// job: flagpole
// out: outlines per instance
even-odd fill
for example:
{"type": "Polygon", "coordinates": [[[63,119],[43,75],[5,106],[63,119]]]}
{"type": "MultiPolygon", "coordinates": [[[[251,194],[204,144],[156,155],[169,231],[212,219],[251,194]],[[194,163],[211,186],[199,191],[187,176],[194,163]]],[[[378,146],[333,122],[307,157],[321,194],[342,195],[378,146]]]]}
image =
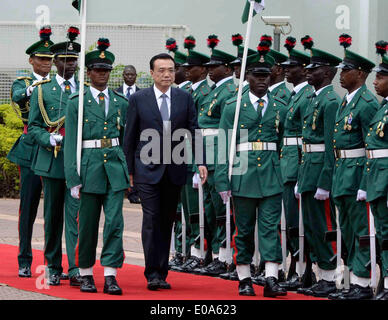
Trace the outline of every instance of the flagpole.
{"type": "Polygon", "coordinates": [[[81,21],[81,26],[80,30],[81,36],[80,66],[79,71],[79,94],[78,117],[77,145],[77,151],[76,155],[77,163],[77,172],[80,176],[81,159],[82,145],[82,137],[83,115],[84,93],[84,83],[85,63],[86,41],[86,30],[87,0],[82,0],[80,9],[81,21]]]}
{"type": "MultiPolygon", "coordinates": [[[[232,171],[235,154],[236,146],[236,142],[237,128],[240,110],[242,94],[243,83],[245,79],[246,62],[248,54],[249,43],[251,35],[252,23],[253,19],[254,1],[250,1],[250,6],[245,41],[242,62],[239,84],[237,99],[237,102],[234,120],[233,129],[231,140],[229,158],[228,178],[230,182],[231,180],[232,171]]],[[[231,237],[230,230],[230,215],[231,211],[230,204],[230,198],[226,205],[227,212],[226,217],[226,222],[227,226],[226,231],[226,239],[227,241],[226,246],[228,255],[228,259],[227,263],[230,264],[231,263],[230,248],[230,241],[231,237]]]]}

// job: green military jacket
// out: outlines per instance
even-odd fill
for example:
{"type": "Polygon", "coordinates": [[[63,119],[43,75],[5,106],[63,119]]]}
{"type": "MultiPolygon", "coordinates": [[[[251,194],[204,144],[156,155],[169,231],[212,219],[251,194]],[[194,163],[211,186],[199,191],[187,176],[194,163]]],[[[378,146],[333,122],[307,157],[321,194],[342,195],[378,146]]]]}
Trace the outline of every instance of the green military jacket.
{"type": "MultiPolygon", "coordinates": [[[[32,138],[38,146],[34,156],[33,162],[31,167],[35,174],[40,176],[58,179],[65,179],[64,172],[63,146],[59,151],[56,158],[54,155],[54,148],[50,143],[50,133],[59,128],[62,132],[65,127],[65,116],[67,101],[69,96],[63,92],[55,77],[52,79],[41,81],[34,90],[31,97],[28,129],[28,133],[31,134],[32,138]]],[[[62,147],[66,139],[63,133],[62,147]]]]}
{"type": "MultiPolygon", "coordinates": [[[[364,148],[366,135],[370,135],[369,130],[369,125],[379,107],[378,101],[364,84],[357,92],[350,102],[346,103],[346,96],[343,100],[336,114],[333,138],[333,142],[335,146],[334,150],[355,149],[364,148]]],[[[334,168],[332,192],[333,197],[337,197],[345,195],[356,195],[359,189],[366,191],[366,179],[364,167],[365,168],[366,156],[356,158],[343,159],[336,158],[336,163],[334,168]]]]}
{"type": "MultiPolygon", "coordinates": [[[[25,126],[27,126],[30,106],[30,97],[27,96],[26,90],[33,82],[36,78],[33,73],[30,76],[20,77],[15,80],[12,85],[11,92],[11,103],[17,114],[20,115],[22,121],[25,126]]],[[[31,135],[25,133],[26,131],[25,129],[24,132],[17,140],[9,152],[7,158],[12,162],[18,165],[30,168],[36,146],[34,144],[31,135]]]]}
{"type": "Polygon", "coordinates": [[[272,95],[277,97],[283,100],[287,103],[288,103],[291,96],[291,92],[290,91],[287,87],[284,81],[282,84],[278,86],[274,89],[271,92],[272,95]]]}
{"type": "MultiPolygon", "coordinates": [[[[203,129],[212,128],[219,128],[219,124],[223,110],[225,106],[226,101],[234,96],[236,88],[233,79],[229,79],[218,87],[214,88],[207,96],[201,104],[198,116],[198,122],[199,128],[203,129]]],[[[215,164],[217,161],[217,148],[218,150],[217,136],[205,136],[204,139],[204,145],[206,149],[206,162],[208,170],[211,171],[215,170],[215,164]]]]}
{"type": "Polygon", "coordinates": [[[81,170],[79,176],[77,172],[76,159],[79,93],[78,92],[70,96],[67,106],[66,115],[66,141],[64,147],[64,163],[66,182],[69,188],[82,184],[81,191],[86,193],[103,194],[107,193],[109,182],[114,192],[129,188],[129,179],[126,161],[122,148],[122,140],[124,133],[124,124],[122,116],[125,112],[124,111],[128,106],[128,100],[122,95],[110,89],[109,90],[109,110],[106,117],[105,112],[95,100],[92,95],[90,88],[85,88],[84,101],[82,140],[113,139],[118,137],[121,145],[99,148],[83,148],[81,156],[81,170]]]}
{"type": "Polygon", "coordinates": [[[246,142],[272,142],[277,144],[277,151],[248,151],[236,152],[236,157],[239,161],[233,165],[233,171],[230,183],[228,177],[228,161],[231,135],[228,135],[228,130],[233,130],[234,119],[237,101],[235,97],[229,100],[221,118],[220,129],[225,133],[227,144],[226,152],[223,156],[225,161],[218,161],[215,172],[216,189],[218,192],[230,190],[234,196],[253,198],[261,198],[271,196],[283,192],[283,185],[280,167],[279,154],[284,128],[284,122],[286,111],[286,105],[284,101],[268,93],[269,102],[263,117],[259,121],[258,113],[250,102],[249,91],[243,95],[242,99],[237,128],[236,145],[246,142]],[[248,131],[246,136],[242,133],[244,129],[248,131]]]}
{"type": "MultiPolygon", "coordinates": [[[[249,92],[249,83],[245,84],[244,83],[242,90],[242,95],[244,95],[248,90],[249,92]]],[[[239,85],[237,82],[235,95],[237,98],[238,94],[238,85],[239,85]]]]}
{"type": "MultiPolygon", "coordinates": [[[[366,174],[367,186],[366,190],[367,192],[367,201],[369,202],[381,197],[388,197],[388,158],[368,159],[366,165],[367,165],[366,174]]],[[[388,108],[387,97],[379,108],[369,125],[369,132],[371,134],[366,136],[366,150],[383,149],[388,149],[388,108]]]]}
{"type": "Polygon", "coordinates": [[[329,85],[322,90],[316,98],[312,96],[310,102],[305,111],[303,117],[303,125],[302,130],[303,144],[325,144],[325,152],[318,152],[308,153],[302,152],[302,158],[298,176],[298,190],[300,193],[310,191],[315,191],[319,188],[329,191],[331,190],[332,182],[333,170],[335,159],[333,149],[333,135],[336,113],[340,103],[340,98],[334,90],[333,86],[329,85]]]}
{"type": "Polygon", "coordinates": [[[191,86],[192,86],[192,82],[188,81],[190,82],[187,83],[182,87],[179,89],[186,91],[186,92],[190,92],[191,86]]]}
{"type": "MultiPolygon", "coordinates": [[[[313,92],[313,88],[307,84],[296,94],[291,98],[290,98],[285,119],[284,128],[284,137],[293,137],[302,138],[302,121],[304,112],[310,100],[309,98],[313,92]]],[[[302,146],[290,145],[292,146],[283,146],[281,150],[280,161],[283,183],[292,182],[297,182],[302,146]]]]}

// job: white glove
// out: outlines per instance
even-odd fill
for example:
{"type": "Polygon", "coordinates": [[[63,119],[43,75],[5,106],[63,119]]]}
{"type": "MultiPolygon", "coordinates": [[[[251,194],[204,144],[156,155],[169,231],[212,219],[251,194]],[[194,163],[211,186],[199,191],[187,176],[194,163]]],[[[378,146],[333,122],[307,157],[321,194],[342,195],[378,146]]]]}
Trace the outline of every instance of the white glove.
{"type": "Polygon", "coordinates": [[[298,191],[298,184],[297,182],[294,188],[294,194],[296,199],[300,199],[300,193],[298,191]]]}
{"type": "Polygon", "coordinates": [[[32,93],[35,88],[35,86],[33,86],[37,81],[38,83],[38,80],[34,80],[32,84],[32,86],[31,84],[28,88],[27,86],[26,93],[28,97],[31,96],[32,93]]]}
{"type": "Polygon", "coordinates": [[[78,185],[74,187],[73,186],[70,190],[71,192],[71,196],[76,199],[79,199],[80,197],[80,189],[82,186],[82,184],[81,184],[79,185],[78,185]]]}
{"type": "Polygon", "coordinates": [[[366,191],[360,189],[359,191],[358,189],[357,195],[357,199],[355,200],[360,201],[365,201],[367,197],[367,195],[366,191]]]}
{"type": "Polygon", "coordinates": [[[330,192],[320,188],[317,188],[317,190],[314,196],[315,199],[320,200],[327,200],[329,198],[330,192]]]}
{"type": "Polygon", "coordinates": [[[51,134],[50,137],[50,144],[54,147],[58,145],[62,142],[63,138],[64,137],[59,134],[51,134]]]}
{"type": "Polygon", "coordinates": [[[198,189],[198,185],[200,182],[201,181],[198,173],[196,173],[193,175],[192,182],[192,186],[194,189],[198,189]]]}
{"type": "Polygon", "coordinates": [[[231,196],[231,190],[227,190],[229,191],[225,191],[219,192],[219,194],[222,199],[224,204],[226,204],[231,196]]]}

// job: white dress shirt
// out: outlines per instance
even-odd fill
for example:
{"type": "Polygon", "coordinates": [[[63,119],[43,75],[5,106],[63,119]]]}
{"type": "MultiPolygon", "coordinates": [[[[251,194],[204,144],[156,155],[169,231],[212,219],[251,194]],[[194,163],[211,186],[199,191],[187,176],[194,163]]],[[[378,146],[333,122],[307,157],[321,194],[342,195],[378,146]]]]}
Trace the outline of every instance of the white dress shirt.
{"type": "Polygon", "coordinates": [[[216,83],[216,87],[218,87],[222,85],[222,84],[231,79],[233,79],[233,76],[228,76],[230,77],[227,77],[221,80],[216,83]]]}
{"type": "Polygon", "coordinates": [[[279,82],[271,86],[270,86],[268,90],[270,91],[268,92],[271,92],[276,88],[281,85],[285,83],[285,81],[280,81],[282,82],[279,82]]]}
{"type": "Polygon", "coordinates": [[[191,86],[192,90],[194,91],[205,81],[207,80],[205,79],[203,80],[201,80],[195,83],[191,86]]]}
{"type": "MultiPolygon", "coordinates": [[[[108,86],[102,93],[104,94],[105,106],[105,116],[107,116],[109,109],[109,93],[108,86]]],[[[91,86],[90,85],[90,90],[92,94],[93,97],[97,103],[98,105],[99,103],[99,99],[98,95],[102,92],[101,91],[91,86]]]]}
{"type": "Polygon", "coordinates": [[[346,95],[347,104],[348,103],[350,103],[354,97],[361,88],[362,87],[358,88],[359,89],[355,90],[351,93],[346,95]]]}
{"type": "MultiPolygon", "coordinates": [[[[162,99],[163,92],[161,92],[154,84],[153,87],[155,95],[159,110],[159,112],[162,104],[163,98],[162,99]]],[[[170,119],[171,113],[171,86],[165,94],[167,96],[166,100],[168,108],[168,115],[170,119]]],[[[166,129],[167,129],[169,121],[163,121],[163,124],[166,129]]]]}
{"type": "MultiPolygon", "coordinates": [[[[56,80],[63,91],[65,91],[65,85],[64,83],[66,80],[58,74],[56,74],[56,80]]],[[[76,84],[74,75],[68,80],[70,83],[70,87],[71,93],[74,93],[76,90],[76,84]]]]}
{"type": "Polygon", "coordinates": [[[315,91],[316,96],[317,96],[326,88],[330,86],[332,86],[330,85],[332,84],[328,85],[322,88],[317,91],[315,91]]]}
{"type": "Polygon", "coordinates": [[[266,109],[267,111],[268,103],[269,103],[268,96],[267,94],[261,98],[260,98],[255,95],[250,91],[249,92],[249,97],[251,102],[256,112],[258,107],[259,101],[260,99],[264,100],[264,106],[262,110],[262,117],[264,116],[266,109]]]}
{"type": "Polygon", "coordinates": [[[308,86],[308,82],[306,81],[304,82],[303,82],[294,87],[293,90],[295,93],[295,94],[299,93],[299,91],[303,89],[307,84],[308,86]]]}
{"type": "Polygon", "coordinates": [[[136,91],[136,84],[131,85],[133,86],[128,86],[124,81],[123,86],[123,93],[126,97],[128,93],[128,88],[130,91],[130,93],[131,95],[135,93],[136,91]]]}
{"type": "Polygon", "coordinates": [[[191,81],[188,80],[186,81],[185,81],[179,84],[177,87],[181,89],[191,81]]]}

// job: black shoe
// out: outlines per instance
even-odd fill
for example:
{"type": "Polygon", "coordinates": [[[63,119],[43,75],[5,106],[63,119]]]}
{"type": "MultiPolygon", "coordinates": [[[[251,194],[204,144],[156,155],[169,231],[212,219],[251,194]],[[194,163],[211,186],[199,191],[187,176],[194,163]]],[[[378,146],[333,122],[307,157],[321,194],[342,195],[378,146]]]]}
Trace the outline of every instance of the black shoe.
{"type": "Polygon", "coordinates": [[[341,289],[339,289],[335,292],[328,295],[328,299],[333,300],[338,300],[340,296],[341,296],[350,292],[354,285],[352,284],[350,284],[350,287],[346,289],[345,288],[341,289]]]}
{"type": "Polygon", "coordinates": [[[68,274],[64,273],[63,272],[60,276],[60,280],[69,280],[69,278],[68,274]]]}
{"type": "Polygon", "coordinates": [[[279,286],[287,290],[288,291],[295,291],[299,288],[302,287],[302,283],[299,278],[297,274],[295,273],[291,278],[290,276],[289,280],[282,282],[279,281],[279,286]]]}
{"type": "Polygon", "coordinates": [[[171,289],[171,285],[169,283],[164,280],[159,279],[159,288],[162,289],[171,289]]]}
{"type": "Polygon", "coordinates": [[[252,277],[252,282],[257,285],[264,286],[265,286],[266,281],[265,278],[265,272],[261,272],[263,273],[259,273],[252,277]]]}
{"type": "Polygon", "coordinates": [[[203,268],[202,269],[200,272],[201,275],[216,276],[226,272],[227,270],[226,264],[225,262],[221,262],[218,258],[211,263],[207,266],[203,268]]]}
{"type": "Polygon", "coordinates": [[[171,267],[180,266],[183,264],[183,258],[182,254],[177,252],[173,258],[168,262],[168,266],[170,270],[171,269],[173,268],[171,267]]]}
{"type": "Polygon", "coordinates": [[[232,280],[231,278],[232,276],[234,280],[235,276],[237,276],[237,281],[238,279],[238,277],[236,267],[233,262],[229,267],[227,271],[228,272],[222,273],[219,276],[219,277],[226,280],[232,280]]]}
{"type": "Polygon", "coordinates": [[[70,286],[80,286],[82,282],[82,279],[80,275],[78,274],[74,276],[69,279],[70,286]]]}
{"type": "Polygon", "coordinates": [[[201,259],[195,256],[191,256],[190,258],[179,267],[176,268],[175,271],[187,272],[188,273],[193,273],[194,269],[197,269],[201,267],[201,259]]]}
{"type": "Polygon", "coordinates": [[[56,274],[51,274],[48,279],[47,284],[53,286],[59,286],[60,284],[60,276],[56,274]]]}
{"type": "Polygon", "coordinates": [[[244,279],[239,281],[238,290],[239,288],[239,295],[246,296],[254,296],[256,295],[252,285],[252,281],[251,278],[246,278],[244,279]]]}
{"type": "Polygon", "coordinates": [[[115,276],[104,276],[105,280],[103,292],[106,293],[113,295],[122,295],[122,290],[118,285],[115,276]]]}
{"type": "Polygon", "coordinates": [[[155,291],[159,289],[160,288],[159,285],[160,284],[159,279],[155,278],[154,279],[148,280],[147,285],[147,289],[153,291],[155,291]]]}
{"type": "Polygon", "coordinates": [[[278,281],[279,283],[282,282],[286,281],[286,277],[284,272],[283,270],[279,270],[278,273],[278,281]]]}
{"type": "Polygon", "coordinates": [[[352,289],[347,293],[345,293],[338,297],[338,300],[369,300],[373,298],[373,291],[371,287],[362,287],[356,284],[352,286],[352,289]]]}
{"type": "Polygon", "coordinates": [[[329,294],[337,291],[336,285],[334,281],[328,281],[321,279],[323,280],[320,280],[308,290],[307,290],[305,294],[308,295],[316,297],[321,297],[323,298],[328,297],[329,294]]]}
{"type": "Polygon", "coordinates": [[[283,288],[280,287],[276,278],[274,277],[268,277],[264,280],[266,280],[264,288],[264,297],[270,297],[283,296],[287,295],[287,291],[283,288]]]}
{"type": "Polygon", "coordinates": [[[380,300],[387,301],[388,299],[388,289],[383,289],[375,298],[375,300],[380,300]]]}
{"type": "Polygon", "coordinates": [[[97,291],[97,289],[96,289],[93,276],[82,276],[81,279],[82,281],[80,286],[80,290],[81,292],[96,293],[97,291]]]}
{"type": "Polygon", "coordinates": [[[18,275],[19,277],[23,277],[27,278],[31,277],[31,271],[30,267],[21,267],[20,269],[19,267],[18,275]]]}

